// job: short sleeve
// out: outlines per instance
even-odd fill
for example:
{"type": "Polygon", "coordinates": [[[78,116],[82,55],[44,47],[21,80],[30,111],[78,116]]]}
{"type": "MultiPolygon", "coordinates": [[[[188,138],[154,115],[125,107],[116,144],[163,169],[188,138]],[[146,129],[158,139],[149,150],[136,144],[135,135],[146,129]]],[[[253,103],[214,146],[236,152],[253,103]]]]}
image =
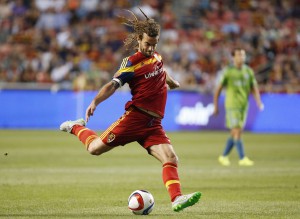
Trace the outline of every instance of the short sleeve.
{"type": "Polygon", "coordinates": [[[134,74],[134,67],[129,59],[129,57],[125,57],[127,58],[124,58],[121,64],[119,69],[115,74],[113,78],[114,81],[118,82],[119,85],[122,86],[126,83],[127,83],[133,78],[134,74]]]}

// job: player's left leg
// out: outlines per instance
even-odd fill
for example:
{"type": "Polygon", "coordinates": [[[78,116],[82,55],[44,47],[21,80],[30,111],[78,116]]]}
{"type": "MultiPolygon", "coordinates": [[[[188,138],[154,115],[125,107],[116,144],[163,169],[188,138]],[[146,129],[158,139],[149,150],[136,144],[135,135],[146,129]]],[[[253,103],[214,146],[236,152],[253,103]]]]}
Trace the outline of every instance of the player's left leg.
{"type": "Polygon", "coordinates": [[[95,138],[93,141],[91,141],[87,148],[87,150],[88,150],[90,154],[99,156],[100,155],[111,150],[112,149],[116,147],[112,147],[107,145],[102,141],[100,137],[95,138]]]}
{"type": "Polygon", "coordinates": [[[81,142],[88,148],[88,146],[92,141],[98,137],[97,133],[96,133],[92,130],[89,129],[85,127],[86,125],[86,124],[85,120],[81,118],[82,119],[79,119],[72,121],[71,120],[63,122],[60,126],[60,130],[63,131],[67,132],[74,135],[78,137],[81,142]]]}
{"type": "Polygon", "coordinates": [[[226,142],[225,149],[224,147],[223,155],[224,157],[228,156],[232,149],[234,145],[234,140],[232,136],[230,134],[230,138],[229,136],[226,142]]]}
{"type": "Polygon", "coordinates": [[[244,148],[243,143],[241,139],[242,129],[240,127],[236,127],[231,129],[231,134],[234,140],[234,143],[236,146],[237,151],[240,159],[241,159],[245,156],[244,152],[244,148]]]}
{"type": "Polygon", "coordinates": [[[220,164],[224,166],[228,166],[230,165],[230,161],[228,157],[228,156],[232,149],[234,145],[234,141],[232,136],[230,136],[227,140],[224,150],[222,155],[219,156],[218,160],[220,164]]]}
{"type": "Polygon", "coordinates": [[[236,109],[226,108],[226,127],[230,129],[231,131],[230,136],[227,140],[225,147],[223,151],[223,154],[218,157],[218,160],[221,165],[225,166],[229,166],[230,164],[229,155],[231,151],[235,144],[235,139],[240,138],[235,135],[237,134],[234,130],[233,132],[233,127],[237,127],[239,122],[241,119],[241,111],[240,109],[236,109]]]}
{"type": "Polygon", "coordinates": [[[160,161],[163,165],[162,174],[163,181],[169,193],[172,204],[172,209],[177,212],[182,210],[187,207],[191,206],[198,202],[201,196],[201,192],[197,192],[190,194],[186,195],[182,195],[180,182],[177,167],[178,159],[173,148],[171,144],[161,144],[157,145],[154,145],[148,148],[147,149],[150,154],[160,161]]]}

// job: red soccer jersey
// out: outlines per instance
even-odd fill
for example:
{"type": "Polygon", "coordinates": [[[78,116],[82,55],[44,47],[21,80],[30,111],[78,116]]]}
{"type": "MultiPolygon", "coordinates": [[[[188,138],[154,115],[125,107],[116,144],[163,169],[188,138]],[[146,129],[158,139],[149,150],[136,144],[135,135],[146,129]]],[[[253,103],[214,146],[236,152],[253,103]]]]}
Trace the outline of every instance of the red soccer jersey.
{"type": "Polygon", "coordinates": [[[131,56],[124,58],[119,70],[116,73],[113,80],[117,81],[122,87],[126,83],[128,83],[131,90],[132,97],[131,101],[127,102],[126,109],[133,105],[153,112],[163,117],[164,117],[165,108],[167,96],[166,74],[163,68],[163,64],[162,60],[161,55],[155,52],[153,56],[149,57],[144,56],[141,52],[137,52],[131,56]]]}

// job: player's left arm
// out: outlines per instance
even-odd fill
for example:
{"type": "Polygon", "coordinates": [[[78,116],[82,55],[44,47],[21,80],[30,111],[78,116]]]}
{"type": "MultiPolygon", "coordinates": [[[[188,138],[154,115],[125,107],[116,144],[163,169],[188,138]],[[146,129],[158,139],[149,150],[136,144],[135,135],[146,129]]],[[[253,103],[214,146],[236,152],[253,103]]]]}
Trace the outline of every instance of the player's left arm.
{"type": "Polygon", "coordinates": [[[258,84],[255,78],[253,71],[251,71],[252,85],[251,92],[254,97],[255,100],[258,107],[261,111],[264,109],[264,104],[262,102],[260,92],[258,86],[258,84]]]}
{"type": "Polygon", "coordinates": [[[261,96],[257,85],[255,86],[253,86],[252,91],[252,93],[255,99],[257,105],[260,110],[263,110],[264,109],[264,105],[261,100],[261,96]]]}
{"type": "Polygon", "coordinates": [[[170,89],[174,89],[180,87],[180,86],[179,82],[174,79],[165,71],[166,75],[166,82],[168,85],[170,89]]]}
{"type": "Polygon", "coordinates": [[[223,85],[221,84],[219,85],[217,86],[219,87],[217,87],[213,97],[214,107],[213,115],[218,115],[219,111],[219,102],[218,104],[219,97],[223,88],[223,85]]]}

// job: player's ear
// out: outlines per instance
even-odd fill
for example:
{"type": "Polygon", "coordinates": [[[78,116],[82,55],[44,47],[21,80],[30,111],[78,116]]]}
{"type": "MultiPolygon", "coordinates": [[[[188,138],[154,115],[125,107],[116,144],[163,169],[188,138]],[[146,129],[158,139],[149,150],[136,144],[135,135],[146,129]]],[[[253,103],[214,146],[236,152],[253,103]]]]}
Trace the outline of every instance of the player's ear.
{"type": "Polygon", "coordinates": [[[138,35],[137,38],[138,43],[141,43],[142,39],[142,36],[140,35],[138,35]]]}
{"type": "Polygon", "coordinates": [[[139,43],[143,40],[144,34],[138,34],[137,36],[137,40],[139,43]]]}

